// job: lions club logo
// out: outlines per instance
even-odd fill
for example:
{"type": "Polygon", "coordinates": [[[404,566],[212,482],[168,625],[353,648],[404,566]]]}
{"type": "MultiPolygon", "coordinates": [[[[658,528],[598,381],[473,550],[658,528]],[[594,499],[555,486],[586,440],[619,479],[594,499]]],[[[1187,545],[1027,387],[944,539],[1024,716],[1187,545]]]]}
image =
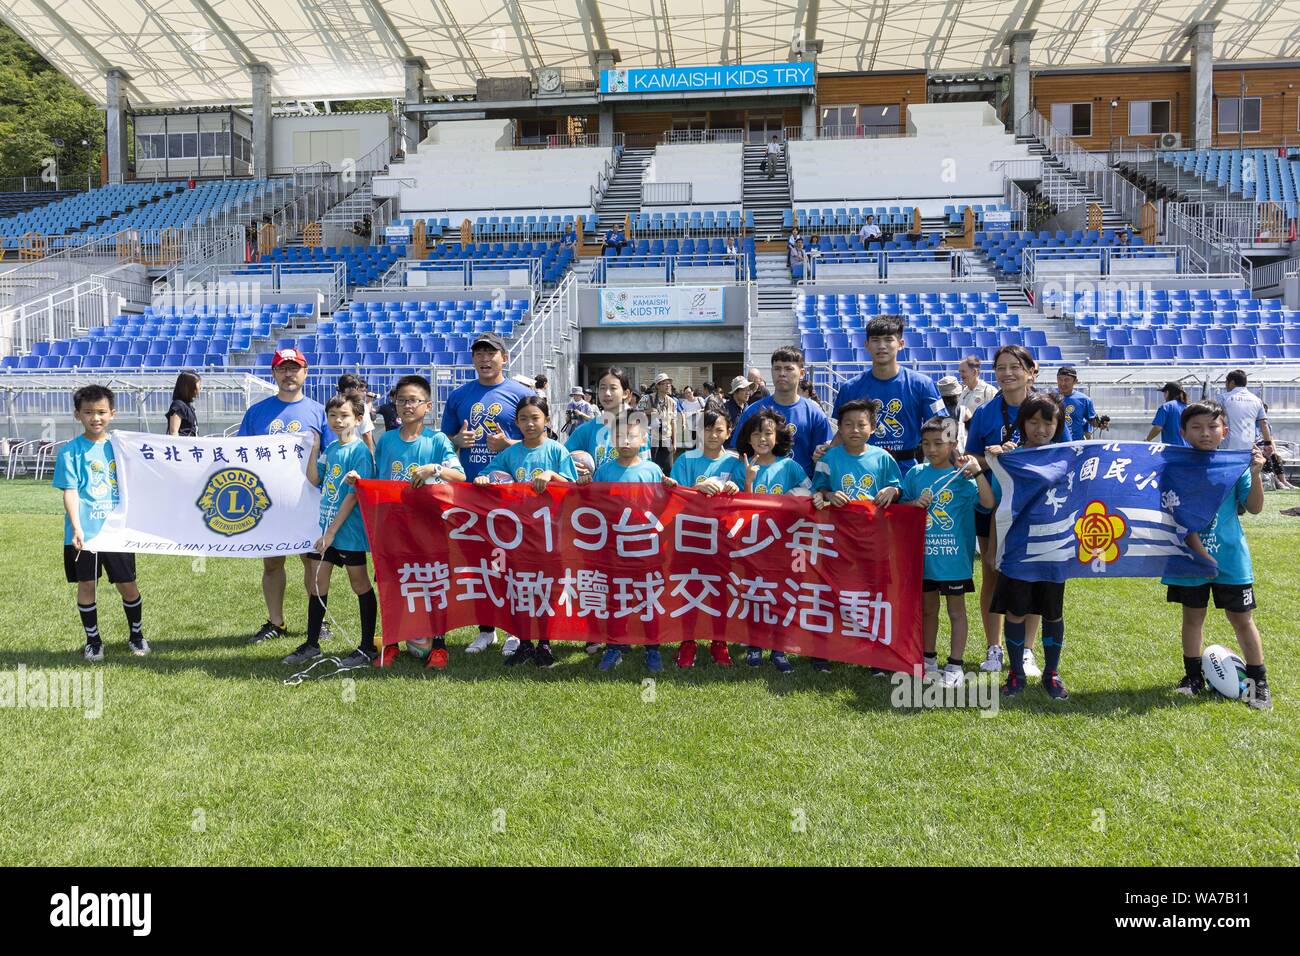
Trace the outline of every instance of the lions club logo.
{"type": "Polygon", "coordinates": [[[229,537],[249,531],[257,525],[272,503],[260,477],[240,467],[220,470],[212,475],[195,505],[203,512],[203,521],[213,532],[229,537]]]}
{"type": "Polygon", "coordinates": [[[1078,560],[1082,563],[1088,563],[1098,558],[1107,563],[1117,560],[1120,554],[1119,541],[1127,530],[1126,522],[1119,515],[1109,514],[1103,502],[1093,501],[1087,507],[1083,515],[1075,522],[1074,533],[1079,543],[1078,560]]]}

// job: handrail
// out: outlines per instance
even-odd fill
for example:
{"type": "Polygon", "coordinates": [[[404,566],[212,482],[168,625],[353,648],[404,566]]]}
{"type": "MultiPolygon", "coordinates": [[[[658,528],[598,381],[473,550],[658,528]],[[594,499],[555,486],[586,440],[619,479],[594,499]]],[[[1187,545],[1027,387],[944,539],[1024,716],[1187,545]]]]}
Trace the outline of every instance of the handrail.
{"type": "Polygon", "coordinates": [[[671,204],[678,205],[690,205],[693,201],[693,182],[645,182],[642,187],[643,193],[642,206],[671,204]]]}
{"type": "MultiPolygon", "coordinates": [[[[653,269],[661,271],[661,276],[654,281],[669,285],[677,284],[678,269],[710,268],[719,269],[732,266],[734,279],[728,281],[743,282],[749,281],[748,257],[742,248],[733,257],[725,253],[669,254],[649,254],[641,256],[598,257],[593,260],[592,267],[583,284],[587,287],[598,287],[608,285],[624,269],[653,269]],[[703,263],[692,261],[701,258],[711,260],[703,263]],[[611,269],[610,262],[617,262],[621,264],[611,269]]],[[[697,284],[704,280],[698,277],[686,277],[683,284],[697,284]]]]}
{"type": "Polygon", "coordinates": [[[1016,121],[1016,134],[1038,139],[1074,177],[1089,191],[1100,197],[1102,202],[1109,205],[1120,215],[1134,225],[1140,225],[1140,210],[1147,200],[1144,193],[1097,157],[1081,147],[1069,136],[1052,126],[1045,116],[1036,109],[1031,108],[1016,121]]]}
{"type": "Polygon", "coordinates": [[[745,139],[745,130],[737,128],[726,128],[724,129],[689,130],[667,130],[662,134],[660,142],[667,145],[725,143],[743,143],[745,139]]]}
{"type": "Polygon", "coordinates": [[[1234,239],[1221,233],[1209,222],[1189,216],[1176,204],[1167,204],[1165,208],[1165,221],[1164,234],[1167,242],[1186,245],[1196,251],[1207,263],[1207,269],[1218,274],[1238,274],[1248,289],[1253,287],[1253,263],[1243,254],[1240,244],[1234,239]]]}
{"type": "MultiPolygon", "coordinates": [[[[873,139],[896,138],[914,138],[917,133],[906,131],[878,131],[872,127],[859,125],[857,126],[820,126],[811,128],[813,139],[873,139]]],[[[786,142],[804,139],[805,128],[801,126],[783,127],[782,137],[786,142]]]]}

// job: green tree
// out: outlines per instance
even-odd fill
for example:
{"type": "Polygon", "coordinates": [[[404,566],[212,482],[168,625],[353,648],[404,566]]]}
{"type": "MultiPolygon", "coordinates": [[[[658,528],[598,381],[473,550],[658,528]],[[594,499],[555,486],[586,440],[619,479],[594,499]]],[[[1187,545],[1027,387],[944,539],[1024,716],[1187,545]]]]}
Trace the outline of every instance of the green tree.
{"type": "Polygon", "coordinates": [[[104,146],[104,118],[98,107],[8,26],[0,22],[0,177],[39,176],[56,164],[64,178],[84,178],[88,170],[97,181],[100,159],[104,146]],[[63,140],[63,147],[56,146],[55,139],[63,140]]]}

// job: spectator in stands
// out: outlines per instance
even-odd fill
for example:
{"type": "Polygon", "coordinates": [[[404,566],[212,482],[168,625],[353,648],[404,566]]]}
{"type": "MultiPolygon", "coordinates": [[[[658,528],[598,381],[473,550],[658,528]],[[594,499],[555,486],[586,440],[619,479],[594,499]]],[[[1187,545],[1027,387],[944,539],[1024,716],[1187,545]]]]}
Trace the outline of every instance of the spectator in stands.
{"type": "Polygon", "coordinates": [[[166,418],[168,435],[184,437],[194,437],[198,435],[196,414],[193,404],[200,392],[201,380],[197,373],[187,371],[179,373],[174,385],[172,400],[166,418]]]}
{"type": "Polygon", "coordinates": [[[805,260],[812,259],[821,255],[822,251],[820,247],[821,239],[819,234],[815,233],[810,237],[810,241],[805,252],[805,260]]]}
{"type": "Polygon", "coordinates": [[[973,413],[960,404],[962,389],[961,384],[957,378],[952,376],[945,376],[940,378],[936,384],[944,407],[942,411],[938,412],[936,417],[949,417],[956,420],[957,429],[955,434],[958,448],[964,450],[966,441],[966,427],[973,413]]]}
{"type": "Polygon", "coordinates": [[[1221,394],[1219,400],[1227,413],[1228,433],[1221,447],[1226,449],[1249,450],[1255,446],[1257,427],[1263,452],[1267,456],[1274,453],[1274,442],[1263,402],[1247,389],[1247,375],[1243,370],[1237,369],[1229,372],[1226,378],[1226,391],[1221,394]]]}
{"type": "Polygon", "coordinates": [[[679,408],[673,393],[673,381],[667,373],[661,372],[656,375],[651,386],[638,406],[642,411],[648,411],[650,418],[651,459],[667,474],[671,469],[679,433],[678,420],[679,408]]]}
{"type": "Polygon", "coordinates": [[[602,239],[601,250],[601,256],[617,255],[621,248],[618,241],[619,234],[617,230],[612,227],[605,231],[602,239]]]}
{"type": "Polygon", "coordinates": [[[1181,416],[1188,403],[1188,396],[1180,384],[1170,381],[1161,388],[1165,401],[1157,410],[1153,419],[1151,428],[1145,439],[1149,442],[1159,437],[1162,443],[1172,446],[1184,446],[1188,444],[1181,434],[1181,416]]]}
{"type": "Polygon", "coordinates": [[[803,239],[801,237],[795,244],[791,251],[790,262],[790,268],[792,269],[796,266],[803,268],[806,262],[806,256],[803,239]]]}
{"type": "Polygon", "coordinates": [[[769,180],[773,178],[782,149],[778,135],[774,135],[767,147],[763,162],[763,171],[769,180]]]}
{"type": "Polygon", "coordinates": [[[398,427],[398,422],[395,404],[395,389],[390,389],[387,395],[387,401],[375,408],[374,412],[381,417],[385,431],[393,430],[398,427]]]}
{"type": "Polygon", "coordinates": [[[566,416],[563,431],[566,436],[571,435],[580,426],[595,417],[595,409],[587,398],[583,389],[579,386],[574,386],[570,393],[570,400],[566,407],[566,416]]]}
{"type": "Polygon", "coordinates": [[[736,376],[731,382],[728,389],[729,397],[723,406],[723,412],[730,422],[733,431],[738,420],[749,400],[750,391],[752,387],[748,379],[743,376],[736,376]]]}
{"type": "Polygon", "coordinates": [[[374,451],[374,423],[368,404],[369,391],[366,381],[357,375],[353,374],[344,374],[339,377],[336,385],[336,389],[339,395],[350,398],[357,398],[363,405],[363,416],[356,426],[355,433],[365,444],[373,457],[374,451]]]}
{"type": "Polygon", "coordinates": [[[802,236],[798,226],[796,224],[792,229],[787,241],[787,267],[789,268],[792,264],[795,250],[802,240],[802,236]]]}
{"type": "Polygon", "coordinates": [[[747,378],[752,387],[747,400],[751,402],[767,397],[770,393],[766,386],[764,379],[757,367],[751,367],[747,372],[747,378]]]}
{"type": "Polygon", "coordinates": [[[991,384],[982,380],[979,375],[982,360],[978,355],[970,354],[959,363],[959,373],[963,387],[959,403],[971,416],[977,408],[997,395],[997,389],[991,384]]]}
{"type": "Polygon", "coordinates": [[[725,255],[732,258],[736,258],[740,256],[740,249],[735,235],[727,235],[726,240],[725,255]]]}
{"type": "Polygon", "coordinates": [[[568,223],[561,239],[561,243],[562,247],[569,248],[576,246],[577,239],[577,235],[575,227],[573,223],[568,223]]]}
{"type": "Polygon", "coordinates": [[[1123,227],[1118,232],[1116,237],[1118,245],[1123,246],[1129,246],[1130,236],[1128,227],[1123,227]]]}
{"type": "Polygon", "coordinates": [[[874,215],[868,214],[865,221],[859,230],[859,238],[863,242],[865,250],[871,250],[874,243],[875,249],[883,249],[883,240],[880,226],[876,223],[874,215]]]}

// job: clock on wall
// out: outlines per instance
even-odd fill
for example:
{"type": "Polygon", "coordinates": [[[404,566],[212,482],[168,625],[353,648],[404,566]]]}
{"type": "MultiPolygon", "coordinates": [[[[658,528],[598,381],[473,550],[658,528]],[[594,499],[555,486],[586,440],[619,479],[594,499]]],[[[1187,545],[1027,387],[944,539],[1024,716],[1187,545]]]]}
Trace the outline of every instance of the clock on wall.
{"type": "Polygon", "coordinates": [[[538,71],[537,78],[540,91],[546,93],[554,93],[560,91],[562,83],[562,79],[560,71],[554,68],[545,68],[538,71]]]}

